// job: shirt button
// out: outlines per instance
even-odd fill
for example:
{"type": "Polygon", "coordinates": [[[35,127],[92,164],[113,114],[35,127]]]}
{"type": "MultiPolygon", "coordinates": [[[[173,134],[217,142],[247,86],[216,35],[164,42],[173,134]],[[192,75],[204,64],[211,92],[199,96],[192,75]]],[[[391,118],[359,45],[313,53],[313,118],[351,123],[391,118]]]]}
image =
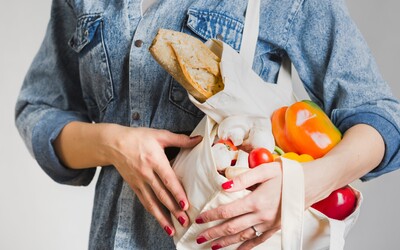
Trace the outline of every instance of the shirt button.
{"type": "Polygon", "coordinates": [[[139,48],[140,47],[143,45],[143,41],[141,40],[136,40],[134,43],[135,46],[139,48]]]}
{"type": "Polygon", "coordinates": [[[140,114],[138,112],[134,112],[132,115],[132,119],[135,120],[139,120],[140,118],[140,114]]]}
{"type": "Polygon", "coordinates": [[[217,39],[223,41],[223,36],[221,34],[217,34],[216,37],[217,39]]]}

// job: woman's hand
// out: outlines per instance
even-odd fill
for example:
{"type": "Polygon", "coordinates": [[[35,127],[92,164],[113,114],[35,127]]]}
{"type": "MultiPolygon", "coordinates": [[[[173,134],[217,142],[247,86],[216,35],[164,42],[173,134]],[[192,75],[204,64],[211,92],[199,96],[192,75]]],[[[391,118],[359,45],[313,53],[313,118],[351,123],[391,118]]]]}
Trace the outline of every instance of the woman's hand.
{"type": "Polygon", "coordinates": [[[243,198],[200,214],[196,220],[197,223],[203,223],[225,219],[226,221],[216,226],[210,228],[204,231],[198,236],[197,241],[200,244],[208,241],[212,241],[212,249],[217,249],[241,242],[245,242],[237,249],[249,249],[263,242],[273,235],[276,231],[280,229],[280,211],[281,197],[282,171],[280,162],[269,163],[263,164],[242,174],[223,184],[222,187],[228,192],[235,192],[259,184],[255,190],[243,198]],[[262,233],[259,237],[256,232],[262,233]]]}
{"type": "Polygon", "coordinates": [[[189,203],[183,188],[177,178],[164,152],[164,148],[169,147],[182,147],[184,148],[193,147],[201,141],[201,137],[191,138],[185,135],[172,133],[168,131],[144,128],[117,127],[113,133],[116,142],[110,144],[110,149],[114,165],[117,169],[123,178],[130,186],[136,194],[148,212],[150,212],[169,235],[174,235],[174,230],[170,216],[163,208],[164,205],[183,226],[188,226],[189,218],[184,211],[187,210],[189,203]]]}
{"type": "Polygon", "coordinates": [[[146,128],[134,128],[113,124],[91,124],[79,122],[72,122],[65,127],[55,142],[55,148],[58,155],[64,164],[70,168],[79,169],[98,166],[114,165],[125,181],[129,184],[144,206],[156,219],[171,237],[175,232],[169,213],[165,211],[164,206],[175,216],[182,226],[188,226],[189,219],[185,212],[189,208],[189,203],[183,188],[177,178],[165,154],[164,149],[169,147],[192,148],[201,141],[202,137],[191,137],[181,134],[175,134],[169,131],[146,128]]]}

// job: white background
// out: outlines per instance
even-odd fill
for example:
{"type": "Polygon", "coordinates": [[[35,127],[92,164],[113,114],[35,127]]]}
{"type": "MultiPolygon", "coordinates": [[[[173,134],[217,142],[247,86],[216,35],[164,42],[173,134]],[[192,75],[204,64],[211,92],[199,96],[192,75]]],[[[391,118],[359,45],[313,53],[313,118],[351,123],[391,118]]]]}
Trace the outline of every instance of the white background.
{"type": "MultiPolygon", "coordinates": [[[[14,105],[25,74],[43,38],[49,15],[51,0],[33,1],[12,1],[0,0],[0,82],[1,86],[0,97],[0,156],[2,162],[0,169],[0,249],[13,250],[87,249],[88,236],[94,187],[94,182],[88,187],[70,187],[57,184],[45,175],[28,153],[14,126],[14,105]]],[[[365,200],[359,220],[348,236],[346,250],[359,249],[367,250],[386,249],[400,249],[400,212],[400,170],[366,183],[357,182],[356,186],[362,190],[365,200]]],[[[371,48],[383,75],[392,87],[396,96],[400,97],[399,77],[400,65],[400,16],[398,12],[400,5],[396,0],[377,1],[369,0],[347,0],[350,12],[364,35],[371,48]]]]}

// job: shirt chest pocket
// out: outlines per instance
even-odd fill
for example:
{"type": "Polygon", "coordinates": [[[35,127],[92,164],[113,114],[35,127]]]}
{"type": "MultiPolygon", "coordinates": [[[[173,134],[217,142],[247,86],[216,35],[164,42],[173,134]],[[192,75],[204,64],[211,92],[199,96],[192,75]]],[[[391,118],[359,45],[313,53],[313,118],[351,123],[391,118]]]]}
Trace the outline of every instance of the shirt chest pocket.
{"type": "Polygon", "coordinates": [[[106,108],[108,104],[113,98],[113,87],[108,58],[103,35],[103,21],[100,14],[90,14],[79,17],[76,29],[74,34],[70,40],[69,44],[73,50],[77,52],[79,56],[79,63],[80,77],[84,100],[89,110],[89,114],[92,120],[96,121],[100,120],[103,112],[106,108]]]}
{"type": "MultiPolygon", "coordinates": [[[[182,24],[180,31],[198,38],[204,42],[213,38],[222,40],[236,50],[239,51],[242,37],[243,28],[244,26],[242,22],[234,18],[218,12],[207,10],[189,9],[187,17],[182,24]]],[[[200,117],[204,115],[198,108],[193,105],[185,94],[186,92],[180,84],[173,79],[171,79],[170,84],[169,99],[173,104],[195,116],[200,117]]]]}

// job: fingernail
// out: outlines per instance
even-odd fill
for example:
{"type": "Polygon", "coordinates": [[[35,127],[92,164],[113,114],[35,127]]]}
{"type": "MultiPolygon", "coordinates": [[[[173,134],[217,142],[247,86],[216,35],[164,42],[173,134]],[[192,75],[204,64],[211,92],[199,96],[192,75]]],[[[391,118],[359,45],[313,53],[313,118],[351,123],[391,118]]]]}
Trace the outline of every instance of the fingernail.
{"type": "Polygon", "coordinates": [[[183,226],[186,220],[181,216],[179,217],[178,218],[179,223],[183,226]]]}
{"type": "Polygon", "coordinates": [[[201,135],[197,135],[195,136],[191,136],[190,138],[191,140],[196,139],[201,137],[201,135]]]}
{"type": "Polygon", "coordinates": [[[199,217],[195,219],[195,221],[197,224],[201,224],[205,222],[204,221],[201,217],[199,217]]]}
{"type": "Polygon", "coordinates": [[[164,229],[169,236],[172,236],[172,230],[169,226],[165,226],[164,229]]]}
{"type": "Polygon", "coordinates": [[[201,244],[207,241],[205,237],[203,236],[201,236],[196,239],[197,244],[201,244]]]}
{"type": "Polygon", "coordinates": [[[179,204],[182,209],[184,209],[185,205],[185,202],[184,201],[180,201],[179,204]]]}
{"type": "Polygon", "coordinates": [[[220,249],[223,247],[219,244],[216,244],[212,246],[212,250],[215,250],[220,249]]]}
{"type": "Polygon", "coordinates": [[[233,187],[233,180],[230,180],[226,182],[221,185],[224,190],[225,190],[229,189],[233,187]]]}

